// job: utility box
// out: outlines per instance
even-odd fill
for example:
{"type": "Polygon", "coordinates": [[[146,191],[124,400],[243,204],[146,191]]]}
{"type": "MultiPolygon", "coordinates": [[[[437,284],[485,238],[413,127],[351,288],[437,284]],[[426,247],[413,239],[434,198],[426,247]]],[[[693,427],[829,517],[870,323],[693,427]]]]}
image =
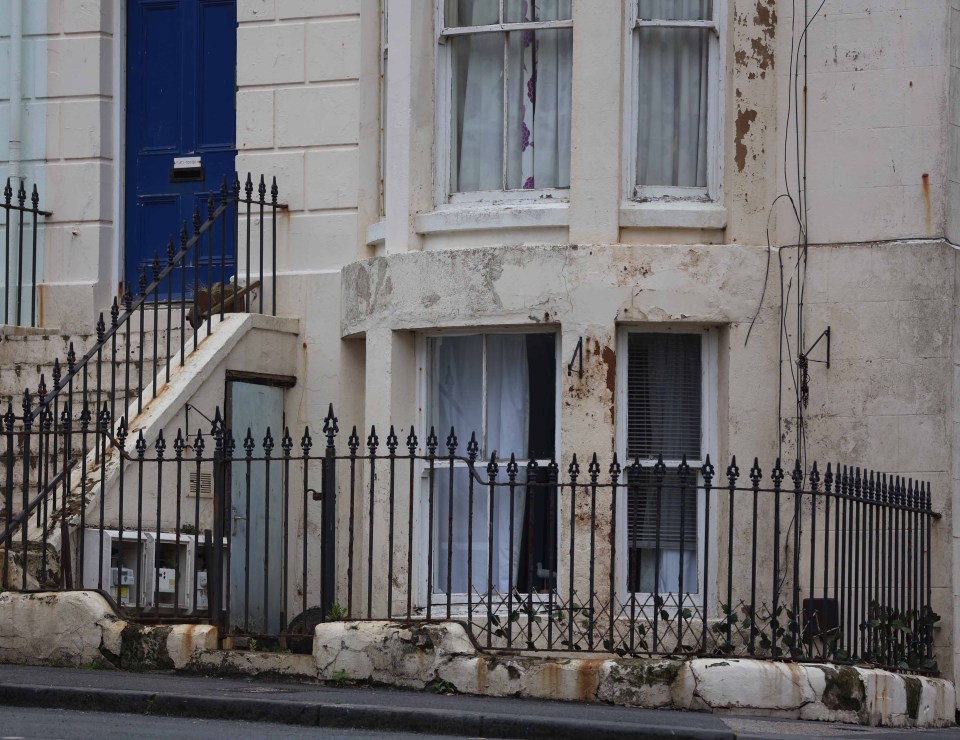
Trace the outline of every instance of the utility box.
{"type": "Polygon", "coordinates": [[[82,539],[82,582],[84,588],[99,589],[107,592],[122,607],[143,608],[153,605],[152,570],[154,559],[154,540],[147,532],[109,530],[84,529],[82,539]]]}

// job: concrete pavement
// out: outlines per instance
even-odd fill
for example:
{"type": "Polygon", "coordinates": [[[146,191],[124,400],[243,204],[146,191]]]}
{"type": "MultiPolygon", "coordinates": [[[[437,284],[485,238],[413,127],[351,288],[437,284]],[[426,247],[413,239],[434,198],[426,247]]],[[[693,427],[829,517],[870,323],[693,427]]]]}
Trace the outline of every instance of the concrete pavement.
{"type": "Polygon", "coordinates": [[[510,738],[570,738],[596,740],[628,738],[691,738],[696,739],[848,737],[873,738],[960,738],[958,730],[891,730],[822,723],[747,718],[661,710],[647,710],[575,703],[444,695],[365,687],[338,687],[274,681],[80,669],[0,666],[0,706],[46,708],[223,720],[237,720],[384,733],[404,732],[463,737],[510,738]]]}

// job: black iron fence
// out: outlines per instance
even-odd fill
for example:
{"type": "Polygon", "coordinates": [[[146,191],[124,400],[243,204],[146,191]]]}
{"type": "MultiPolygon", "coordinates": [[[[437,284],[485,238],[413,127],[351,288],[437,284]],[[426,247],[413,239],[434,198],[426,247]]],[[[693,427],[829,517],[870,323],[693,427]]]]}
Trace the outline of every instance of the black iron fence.
{"type": "MultiPolygon", "coordinates": [[[[128,285],[121,299],[114,298],[107,321],[102,313],[97,321],[93,345],[79,357],[71,342],[64,362],[54,359],[50,388],[42,375],[35,393],[25,390],[18,414],[10,403],[4,417],[4,496],[0,506],[0,545],[4,551],[1,585],[72,588],[85,551],[80,537],[80,564],[71,561],[71,548],[59,544],[75,538],[74,524],[82,534],[88,525],[85,502],[104,481],[107,450],[111,447],[111,419],[139,414],[170,380],[172,371],[183,365],[202,339],[216,329],[214,322],[231,313],[276,313],[276,239],[279,204],[276,181],[268,188],[262,176],[257,187],[249,173],[243,186],[237,177],[231,185],[225,178],[219,193],[207,197],[205,218],[197,207],[190,226],[183,224],[176,240],[171,236],[162,253],[156,253],[149,269],[141,266],[136,297],[128,285]]],[[[34,194],[34,222],[37,200],[34,194]]]]}
{"type": "Polygon", "coordinates": [[[38,285],[39,235],[42,224],[41,217],[50,217],[50,213],[39,208],[40,199],[37,187],[33,184],[29,199],[25,184],[21,180],[15,192],[11,183],[11,178],[7,178],[2,200],[4,236],[3,293],[4,297],[3,324],[10,325],[35,327],[39,325],[38,303],[38,285]]]}
{"type": "MultiPolygon", "coordinates": [[[[294,438],[288,430],[230,432],[218,412],[212,428],[149,440],[129,433],[123,420],[110,444],[120,450],[116,476],[90,510],[71,515],[72,545],[80,563],[74,582],[110,593],[128,614],[145,619],[209,619],[236,641],[272,637],[293,645],[323,620],[459,620],[483,649],[650,655],[750,656],[763,658],[868,663],[903,671],[935,673],[931,551],[934,521],[929,484],[844,465],[761,469],[758,461],[742,472],[735,458],[720,472],[711,463],[670,469],[660,460],[590,459],[587,464],[481,456],[474,436],[464,446],[452,429],[447,437],[371,433],[362,440],[354,430],[339,450],[337,420],[330,411],[318,443],[307,429],[294,438]],[[195,483],[209,481],[207,499],[195,483]]],[[[8,442],[23,431],[7,426],[8,442]]],[[[104,431],[111,425],[108,411],[101,420],[104,431]]],[[[42,581],[44,561],[33,566],[42,581]]],[[[42,537],[54,526],[43,520],[42,537]]]]}

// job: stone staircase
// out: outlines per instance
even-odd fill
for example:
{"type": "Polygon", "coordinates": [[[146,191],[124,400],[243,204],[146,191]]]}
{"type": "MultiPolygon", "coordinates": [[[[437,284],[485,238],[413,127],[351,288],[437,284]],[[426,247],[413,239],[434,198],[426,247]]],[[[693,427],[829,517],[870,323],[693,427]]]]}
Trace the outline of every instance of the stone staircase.
{"type": "MultiPolygon", "coordinates": [[[[179,364],[180,326],[168,329],[161,325],[156,331],[145,330],[142,347],[138,331],[130,337],[129,353],[126,332],[116,335],[115,359],[110,363],[109,355],[115,350],[113,341],[107,343],[98,383],[96,362],[91,362],[84,371],[76,376],[72,394],[66,394],[49,410],[60,418],[69,395],[72,424],[70,459],[77,463],[85,449],[80,420],[86,400],[91,417],[87,428],[92,431],[97,423],[97,412],[105,403],[111,412],[113,428],[157,373],[161,383],[165,380],[168,336],[171,356],[170,371],[179,364]],[[118,388],[114,393],[107,392],[110,387],[118,388]]],[[[66,375],[68,355],[72,346],[77,362],[96,344],[97,334],[65,335],[54,330],[5,327],[0,336],[0,415],[12,406],[13,413],[21,417],[24,391],[29,389],[34,409],[37,402],[37,391],[42,379],[48,389],[53,387],[56,359],[62,377],[66,375]]],[[[23,480],[27,475],[32,486],[26,497],[29,501],[39,493],[38,481],[45,479],[40,470],[40,438],[33,434],[28,442],[25,435],[17,434],[14,439],[13,492],[12,517],[22,509],[24,501],[23,480]],[[30,444],[29,455],[25,447],[30,444]]],[[[0,484],[5,486],[8,473],[7,442],[4,437],[0,442],[0,484]]],[[[52,435],[44,444],[55,445],[58,461],[62,461],[66,444],[65,435],[52,435]]],[[[0,531],[6,519],[6,499],[0,494],[0,531]]],[[[87,453],[93,450],[93,434],[88,434],[87,453]]],[[[48,480],[58,472],[48,465],[48,480]]],[[[187,325],[187,337],[193,332],[187,325]]]]}

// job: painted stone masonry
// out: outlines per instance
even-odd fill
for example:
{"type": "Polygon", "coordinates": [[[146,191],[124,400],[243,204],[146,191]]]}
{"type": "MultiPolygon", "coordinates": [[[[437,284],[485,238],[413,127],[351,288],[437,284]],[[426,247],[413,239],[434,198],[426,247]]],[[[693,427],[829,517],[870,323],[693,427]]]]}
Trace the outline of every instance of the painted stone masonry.
{"type": "MultiPolygon", "coordinates": [[[[960,0],[827,0],[821,8],[774,0],[721,0],[681,3],[690,17],[663,17],[663,2],[576,0],[536,5],[558,17],[523,18],[541,37],[568,39],[555,58],[570,73],[556,86],[556,130],[567,179],[554,189],[457,192],[450,169],[471,122],[456,114],[469,89],[463,50],[474,35],[499,38],[501,18],[472,21],[458,3],[415,0],[236,0],[235,169],[277,179],[283,208],[276,217],[276,317],[230,316],[199,332],[200,349],[128,420],[131,455],[136,434],[173,441],[190,405],[212,417],[234,372],[290,377],[278,414],[295,439],[309,426],[322,451],[321,427],[331,403],[342,425],[341,446],[355,423],[362,456],[369,431],[416,426],[423,454],[429,426],[455,418],[484,428],[458,429],[462,449],[477,430],[484,456],[509,452],[566,467],[576,453],[585,470],[592,453],[657,461],[645,440],[690,443],[667,462],[739,459],[746,481],[751,461],[838,461],[930,483],[934,520],[927,545],[938,679],[894,675],[871,668],[712,659],[499,656],[476,648],[459,625],[332,622],[317,626],[312,657],[218,650],[213,629],[173,627],[163,648],[128,647],[94,595],[0,596],[0,609],[23,616],[73,598],[70,620],[86,623],[80,641],[37,652],[31,660],[75,664],[153,650],[156,665],[207,671],[276,672],[329,681],[341,670],[352,679],[417,687],[446,680],[462,691],[723,711],[745,706],[787,716],[910,726],[951,721],[960,666],[960,531],[952,513],[960,490],[960,219],[960,0]],[[674,366],[649,384],[630,346],[640,334],[701,337],[693,413],[685,429],[647,432],[629,416],[683,372],[674,366]],[[641,69],[647,46],[685,28],[696,37],[703,85],[686,101],[697,133],[670,129],[668,112],[643,108],[669,76],[641,69]],[[520,336],[548,337],[550,370],[518,384],[515,375],[495,397],[492,348],[520,336]],[[483,360],[443,366],[451,375],[480,363],[485,370],[457,397],[476,406],[476,419],[443,407],[442,352],[481,342],[483,360]],[[643,182],[644,165],[691,137],[698,162],[688,180],[643,182]],[[536,411],[523,410],[526,436],[495,427],[492,397],[505,409],[521,386],[529,399],[550,386],[536,411]],[[656,147],[641,146],[658,119],[665,128],[656,147]],[[525,449],[488,449],[499,435],[525,449]],[[742,704],[724,692],[724,683],[744,688],[742,704]]],[[[132,232],[125,225],[129,4],[139,0],[16,0],[0,10],[0,156],[8,176],[37,184],[50,211],[41,239],[41,329],[4,328],[0,343],[0,384],[11,403],[54,371],[43,345],[92,347],[96,320],[117,295],[122,309],[132,232]]],[[[83,510],[120,530],[137,467],[121,467],[112,448],[83,510]]],[[[636,560],[616,576],[633,593],[673,561],[644,539],[642,510],[624,503],[619,533],[629,527],[636,560]]],[[[357,557],[337,538],[335,584],[360,604],[369,573],[387,573],[385,554],[357,557]]],[[[341,474],[334,513],[335,531],[371,543],[378,535],[341,474]]],[[[726,536],[717,525],[696,556],[728,550],[747,568],[754,522],[744,515],[726,536]]],[[[294,522],[290,553],[327,546],[306,500],[286,510],[294,522]]],[[[595,535],[597,560],[611,561],[612,516],[605,509],[570,530],[579,543],[595,535]]],[[[308,608],[321,604],[320,579],[290,571],[277,579],[308,608]]],[[[180,526],[147,481],[142,504],[167,535],[180,526]]],[[[390,490],[360,464],[355,483],[384,512],[390,490]]],[[[11,660],[38,637],[19,628],[0,633],[0,657],[11,660]]],[[[214,523],[213,500],[196,494],[197,537],[214,523]]],[[[424,564],[434,544],[420,536],[428,514],[410,506],[424,564]]],[[[238,244],[272,223],[256,213],[238,228],[238,244]]],[[[531,559],[530,571],[549,584],[557,569],[531,559]]],[[[522,125],[536,126],[528,76],[522,125]]],[[[415,578],[405,562],[394,564],[397,588],[415,578]]],[[[235,270],[263,268],[240,248],[235,270]]],[[[780,532],[766,531],[757,546],[769,551],[780,532]]],[[[414,533],[400,521],[397,538],[414,533]]],[[[693,539],[704,527],[694,514],[693,539]]]]}
{"type": "Polygon", "coordinates": [[[939,727],[952,725],[956,703],[951,683],[939,679],[901,677],[885,671],[824,665],[783,664],[736,660],[630,660],[589,656],[568,658],[481,655],[458,623],[416,626],[381,622],[324,624],[317,628],[312,655],[218,650],[214,628],[202,625],[143,627],[122,621],[99,595],[80,592],[67,594],[0,595],[0,657],[10,663],[134,669],[168,669],[213,675],[279,676],[311,680],[368,683],[424,690],[439,683],[462,693],[595,702],[626,706],[729,712],[746,709],[772,716],[896,727],[939,727]]]}

